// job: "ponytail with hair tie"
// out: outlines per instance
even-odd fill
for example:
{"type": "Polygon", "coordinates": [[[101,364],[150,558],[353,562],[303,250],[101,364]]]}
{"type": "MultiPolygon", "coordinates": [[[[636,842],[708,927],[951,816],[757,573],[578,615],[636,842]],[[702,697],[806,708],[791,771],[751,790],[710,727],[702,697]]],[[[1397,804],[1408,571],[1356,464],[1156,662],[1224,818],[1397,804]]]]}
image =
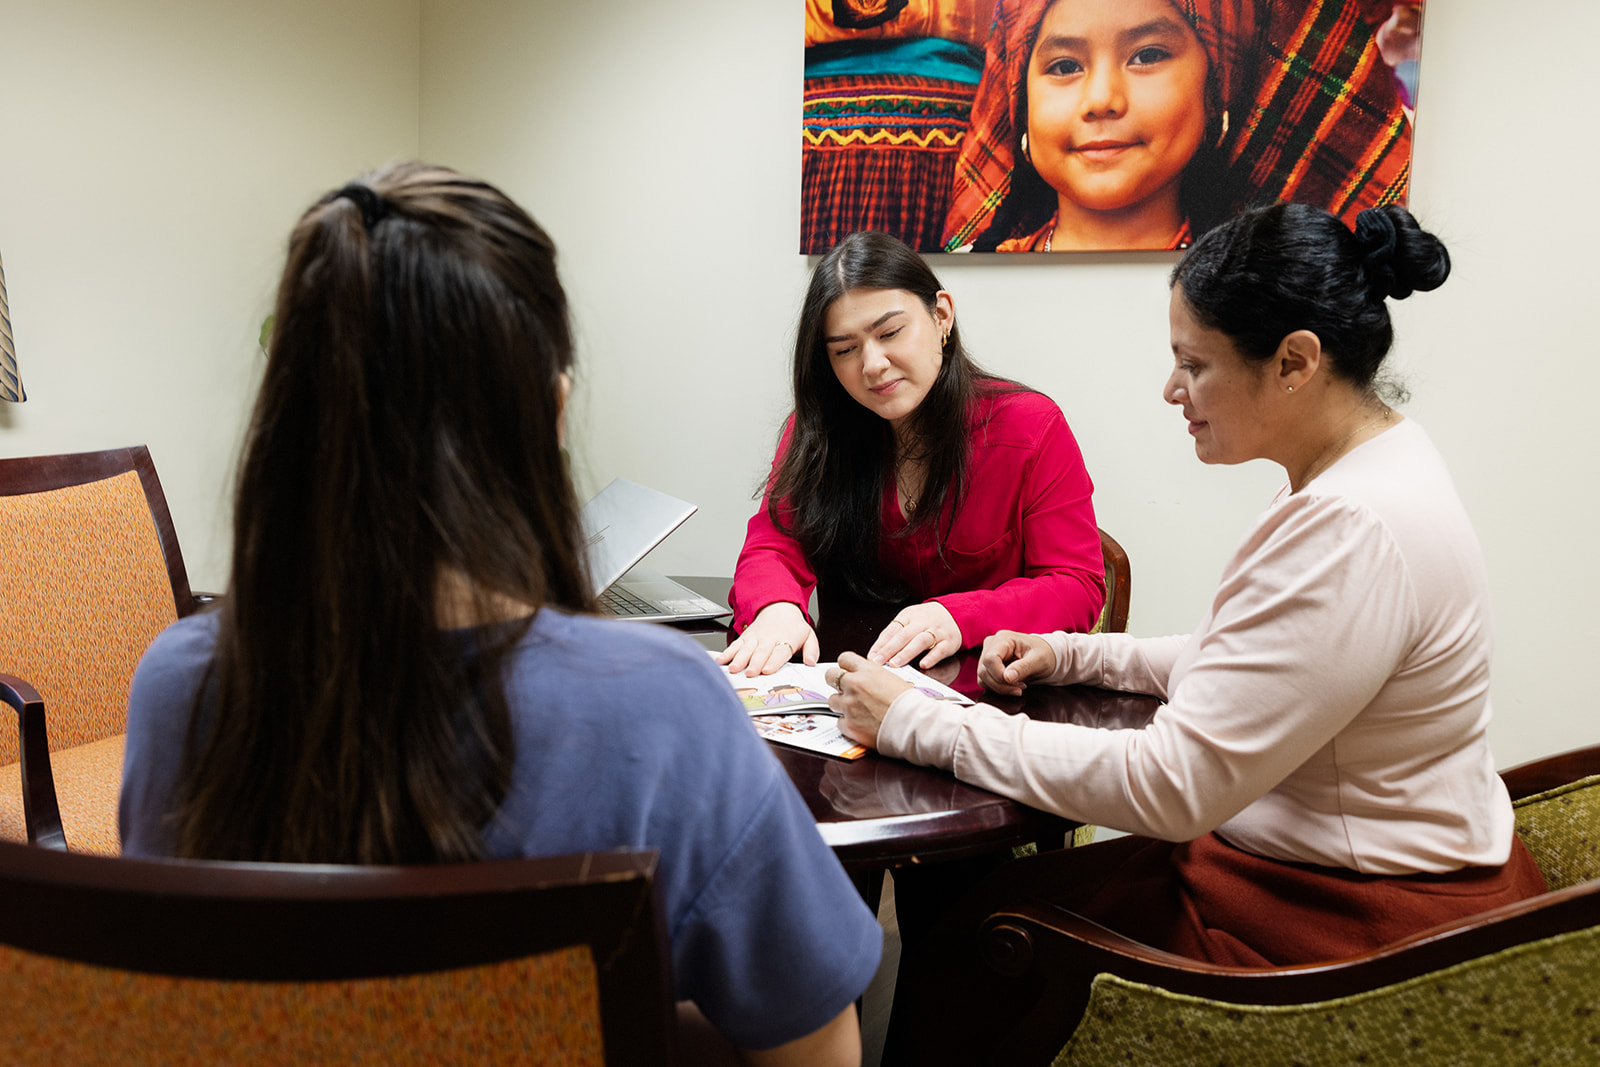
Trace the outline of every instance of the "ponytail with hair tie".
{"type": "Polygon", "coordinates": [[[389,212],[389,204],[380,194],[367,185],[357,182],[351,182],[342,187],[329,197],[328,202],[340,199],[347,199],[353,202],[360,210],[366,230],[370,233],[374,228],[389,212]]]}

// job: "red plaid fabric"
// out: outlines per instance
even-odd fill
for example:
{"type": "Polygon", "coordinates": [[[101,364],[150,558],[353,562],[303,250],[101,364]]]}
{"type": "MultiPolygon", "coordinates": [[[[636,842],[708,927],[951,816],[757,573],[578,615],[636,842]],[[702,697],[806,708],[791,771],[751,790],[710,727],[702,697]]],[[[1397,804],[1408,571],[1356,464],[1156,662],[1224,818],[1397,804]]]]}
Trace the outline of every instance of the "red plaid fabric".
{"type": "Polygon", "coordinates": [[[1374,28],[1358,3],[1329,0],[1311,4],[1289,0],[1274,0],[1271,27],[1262,57],[1261,78],[1245,137],[1232,152],[1233,164],[1259,202],[1290,201],[1309,203],[1331,210],[1353,227],[1356,214],[1366,208],[1407,201],[1413,135],[1391,73],[1374,44],[1374,28]]]}

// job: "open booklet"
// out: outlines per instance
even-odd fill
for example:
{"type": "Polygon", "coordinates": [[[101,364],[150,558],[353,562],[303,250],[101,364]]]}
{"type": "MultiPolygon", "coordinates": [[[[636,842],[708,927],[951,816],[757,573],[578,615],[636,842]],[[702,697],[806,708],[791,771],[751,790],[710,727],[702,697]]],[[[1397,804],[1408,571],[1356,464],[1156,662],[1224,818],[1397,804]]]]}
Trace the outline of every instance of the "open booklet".
{"type": "MultiPolygon", "coordinates": [[[[848,759],[859,759],[867,750],[843,735],[837,725],[838,716],[828,708],[827,698],[838,690],[826,683],[826,672],[836,664],[825,663],[809,666],[799,663],[788,663],[772,674],[753,678],[724,672],[751,716],[759,734],[768,740],[848,759]]],[[[909,666],[887,668],[933,698],[964,704],[973,703],[970,699],[909,666]]]]}

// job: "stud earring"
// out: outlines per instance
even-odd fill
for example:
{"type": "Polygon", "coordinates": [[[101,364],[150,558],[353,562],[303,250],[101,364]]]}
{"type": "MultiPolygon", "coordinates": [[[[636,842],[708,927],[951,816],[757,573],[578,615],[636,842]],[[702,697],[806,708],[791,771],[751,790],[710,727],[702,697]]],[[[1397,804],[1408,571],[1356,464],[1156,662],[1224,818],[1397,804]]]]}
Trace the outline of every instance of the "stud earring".
{"type": "Polygon", "coordinates": [[[1294,391],[1294,386],[1289,386],[1286,391],[1291,395],[1294,391]]]}

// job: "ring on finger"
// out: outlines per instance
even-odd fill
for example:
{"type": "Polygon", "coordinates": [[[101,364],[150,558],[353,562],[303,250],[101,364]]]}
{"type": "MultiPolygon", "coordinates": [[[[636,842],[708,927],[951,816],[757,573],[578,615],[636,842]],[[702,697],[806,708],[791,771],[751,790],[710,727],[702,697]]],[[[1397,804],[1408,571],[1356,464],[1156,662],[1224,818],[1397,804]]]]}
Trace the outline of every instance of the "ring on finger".
{"type": "Polygon", "coordinates": [[[940,638],[930,629],[926,629],[922,631],[931,637],[935,645],[939,642],[940,638]]]}
{"type": "Polygon", "coordinates": [[[896,618],[890,621],[889,625],[900,625],[903,627],[907,624],[901,620],[896,618]]]}

